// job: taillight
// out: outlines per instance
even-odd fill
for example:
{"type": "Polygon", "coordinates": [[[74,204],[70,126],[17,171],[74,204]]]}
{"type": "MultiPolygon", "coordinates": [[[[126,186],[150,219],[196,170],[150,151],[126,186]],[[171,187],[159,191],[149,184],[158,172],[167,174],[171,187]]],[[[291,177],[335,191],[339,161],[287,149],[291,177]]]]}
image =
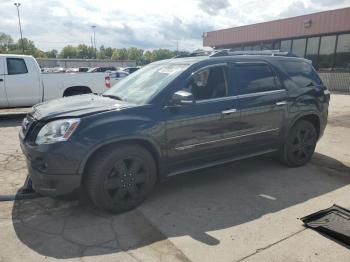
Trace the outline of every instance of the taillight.
{"type": "Polygon", "coordinates": [[[112,87],[111,86],[110,81],[110,77],[111,76],[107,75],[105,77],[105,86],[108,88],[112,87]]]}

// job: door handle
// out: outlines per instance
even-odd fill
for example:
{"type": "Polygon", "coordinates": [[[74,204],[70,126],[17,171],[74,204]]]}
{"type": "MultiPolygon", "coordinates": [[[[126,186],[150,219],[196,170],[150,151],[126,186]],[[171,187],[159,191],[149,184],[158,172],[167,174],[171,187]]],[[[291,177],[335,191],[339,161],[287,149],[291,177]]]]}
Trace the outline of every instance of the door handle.
{"type": "Polygon", "coordinates": [[[227,115],[227,114],[231,114],[237,112],[237,109],[230,109],[222,111],[222,114],[227,115]]]}
{"type": "Polygon", "coordinates": [[[280,106],[288,104],[287,103],[287,101],[279,101],[281,102],[276,102],[276,106],[280,106]]]}

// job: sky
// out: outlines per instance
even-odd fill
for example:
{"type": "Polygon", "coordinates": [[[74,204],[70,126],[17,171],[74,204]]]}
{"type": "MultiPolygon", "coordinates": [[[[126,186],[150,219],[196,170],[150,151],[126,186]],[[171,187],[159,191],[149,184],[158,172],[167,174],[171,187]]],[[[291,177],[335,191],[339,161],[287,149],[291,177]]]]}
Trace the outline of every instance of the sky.
{"type": "MultiPolygon", "coordinates": [[[[76,45],[81,43],[91,45],[91,37],[93,33],[91,26],[96,24],[96,46],[110,46],[114,48],[130,47],[132,46],[144,49],[166,48],[176,50],[177,46],[181,50],[189,51],[202,47],[202,36],[203,32],[273,20],[322,11],[346,7],[350,7],[350,0],[230,0],[100,0],[96,1],[88,0],[71,0],[67,1],[51,0],[20,0],[21,4],[20,8],[23,36],[33,40],[37,47],[45,51],[53,49],[61,49],[67,44],[76,45]]],[[[16,8],[13,0],[0,0],[0,32],[10,34],[16,41],[19,37],[19,31],[16,8]]]]}

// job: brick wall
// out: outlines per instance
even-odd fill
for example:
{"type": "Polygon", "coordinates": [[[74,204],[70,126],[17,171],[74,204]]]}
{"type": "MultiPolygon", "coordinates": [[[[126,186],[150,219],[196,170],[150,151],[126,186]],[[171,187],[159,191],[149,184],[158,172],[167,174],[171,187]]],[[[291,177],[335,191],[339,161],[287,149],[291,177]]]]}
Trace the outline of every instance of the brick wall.
{"type": "Polygon", "coordinates": [[[329,90],[333,91],[350,92],[350,73],[344,73],[346,72],[341,73],[331,72],[330,73],[326,72],[319,72],[319,75],[324,83],[329,89],[329,90]]]}

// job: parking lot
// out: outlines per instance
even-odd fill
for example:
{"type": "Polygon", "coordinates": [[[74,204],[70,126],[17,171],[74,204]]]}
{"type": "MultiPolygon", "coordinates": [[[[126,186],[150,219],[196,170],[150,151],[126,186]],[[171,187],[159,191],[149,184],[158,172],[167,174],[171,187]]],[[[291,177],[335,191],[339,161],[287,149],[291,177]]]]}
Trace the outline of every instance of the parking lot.
{"type": "MultiPolygon", "coordinates": [[[[245,160],[179,176],[157,186],[155,193],[137,209],[123,214],[113,215],[99,211],[86,201],[58,200],[43,198],[11,202],[0,202],[0,234],[3,241],[0,246],[0,261],[49,261],[57,259],[66,259],[78,261],[261,261],[350,261],[350,253],[348,248],[303,226],[299,218],[319,210],[327,208],[336,203],[346,208],[350,207],[350,94],[332,94],[328,125],[324,135],[318,145],[311,163],[301,168],[287,168],[268,156],[245,160]]],[[[0,118],[0,194],[13,194],[19,189],[27,175],[24,158],[21,152],[17,138],[22,116],[13,115],[0,118]]]]}

